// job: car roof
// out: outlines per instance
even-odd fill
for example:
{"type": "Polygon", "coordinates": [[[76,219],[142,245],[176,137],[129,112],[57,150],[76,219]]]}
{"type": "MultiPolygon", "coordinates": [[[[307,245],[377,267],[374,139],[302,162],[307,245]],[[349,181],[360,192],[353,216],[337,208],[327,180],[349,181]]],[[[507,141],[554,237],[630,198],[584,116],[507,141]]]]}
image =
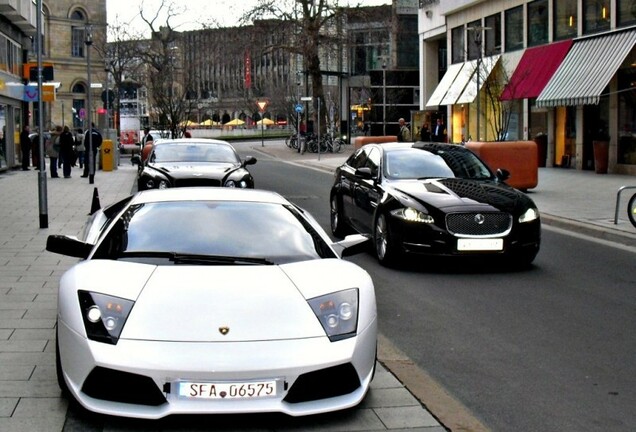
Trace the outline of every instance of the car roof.
{"type": "Polygon", "coordinates": [[[154,202],[183,201],[183,202],[194,201],[229,201],[256,202],[286,205],[291,203],[282,196],[275,192],[265,190],[257,189],[223,188],[219,187],[184,187],[180,188],[156,189],[142,191],[135,194],[130,204],[140,204],[154,202]]]}
{"type": "Polygon", "coordinates": [[[168,138],[162,138],[155,140],[153,145],[172,144],[177,145],[181,144],[188,145],[211,145],[209,144],[232,146],[229,142],[221,140],[205,138],[174,138],[176,139],[168,138]]]}

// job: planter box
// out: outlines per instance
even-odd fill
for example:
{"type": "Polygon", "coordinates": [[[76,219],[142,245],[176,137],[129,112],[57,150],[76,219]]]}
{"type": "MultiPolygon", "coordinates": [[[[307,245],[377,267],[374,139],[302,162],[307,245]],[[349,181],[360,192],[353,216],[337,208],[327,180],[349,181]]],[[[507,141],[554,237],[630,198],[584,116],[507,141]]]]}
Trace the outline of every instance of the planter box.
{"type": "Polygon", "coordinates": [[[398,141],[397,136],[359,136],[354,138],[354,149],[358,149],[366,144],[375,143],[379,143],[396,142],[398,141]]]}
{"type": "Polygon", "coordinates": [[[510,176],[506,183],[513,187],[524,191],[536,187],[538,183],[538,155],[537,144],[533,141],[504,141],[500,142],[468,142],[464,145],[476,154],[494,171],[500,168],[510,171],[510,176]]]}

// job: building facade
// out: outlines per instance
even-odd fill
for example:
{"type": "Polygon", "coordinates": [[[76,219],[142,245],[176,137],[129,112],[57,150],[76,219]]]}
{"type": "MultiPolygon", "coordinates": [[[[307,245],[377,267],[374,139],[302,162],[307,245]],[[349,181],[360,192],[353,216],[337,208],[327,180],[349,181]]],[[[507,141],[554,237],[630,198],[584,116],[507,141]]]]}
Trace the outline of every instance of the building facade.
{"type": "Polygon", "coordinates": [[[31,0],[0,0],[0,165],[0,170],[6,170],[20,165],[21,153],[19,142],[19,135],[23,125],[29,124],[31,117],[28,105],[24,103],[25,91],[24,65],[28,51],[32,49],[32,41],[37,29],[36,4],[31,0]]]}
{"type": "Polygon", "coordinates": [[[446,119],[449,141],[535,139],[540,143],[546,142],[545,163],[549,166],[571,167],[582,170],[598,170],[602,157],[599,142],[607,145],[608,172],[636,175],[636,108],[633,84],[636,29],[636,11],[631,1],[617,0],[419,0],[419,12],[421,108],[446,119]]]}
{"type": "MultiPolygon", "coordinates": [[[[43,0],[43,63],[53,64],[55,86],[57,87],[55,101],[45,104],[43,122],[45,129],[51,129],[58,125],[68,125],[71,129],[86,128],[90,110],[91,120],[98,125],[105,125],[106,114],[99,108],[103,107],[101,96],[105,88],[106,76],[104,62],[107,23],[106,0],[43,0]],[[87,106],[90,92],[91,106],[87,106]]],[[[35,61],[35,52],[30,52],[30,60],[35,61]]]]}

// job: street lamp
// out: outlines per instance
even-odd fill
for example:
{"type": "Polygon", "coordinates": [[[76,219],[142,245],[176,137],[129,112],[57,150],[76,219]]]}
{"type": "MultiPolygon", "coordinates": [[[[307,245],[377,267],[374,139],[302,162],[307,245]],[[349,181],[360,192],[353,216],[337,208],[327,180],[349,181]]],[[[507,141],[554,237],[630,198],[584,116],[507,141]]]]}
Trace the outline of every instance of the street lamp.
{"type": "Polygon", "coordinates": [[[88,83],[87,96],[87,107],[86,111],[88,128],[88,158],[89,168],[88,172],[89,176],[89,184],[94,184],[95,170],[95,155],[93,150],[92,127],[92,116],[91,109],[92,105],[91,92],[91,62],[90,49],[93,42],[92,39],[92,25],[86,25],[85,30],[85,37],[87,64],[87,79],[88,83]]]}
{"type": "Polygon", "coordinates": [[[386,67],[387,69],[386,59],[383,59],[382,67],[383,71],[383,136],[386,136],[386,67]]]}

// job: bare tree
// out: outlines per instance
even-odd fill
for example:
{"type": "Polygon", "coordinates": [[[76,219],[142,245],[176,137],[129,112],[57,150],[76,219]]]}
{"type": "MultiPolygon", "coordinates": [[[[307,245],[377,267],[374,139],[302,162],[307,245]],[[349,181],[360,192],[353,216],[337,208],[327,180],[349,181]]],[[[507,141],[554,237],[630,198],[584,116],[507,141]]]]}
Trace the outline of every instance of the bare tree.
{"type": "MultiPolygon", "coordinates": [[[[279,21],[279,31],[286,35],[286,42],[281,46],[288,52],[302,57],[306,74],[310,77],[313,96],[322,100],[320,117],[326,120],[326,105],[324,101],[323,74],[321,67],[321,56],[333,54],[343,42],[343,36],[341,20],[345,15],[345,11],[338,0],[258,0],[258,4],[250,10],[243,16],[241,22],[246,23],[259,19],[272,18],[279,21]]],[[[349,8],[361,8],[359,6],[349,8]]],[[[327,124],[323,120],[322,125],[327,124]]]]}

